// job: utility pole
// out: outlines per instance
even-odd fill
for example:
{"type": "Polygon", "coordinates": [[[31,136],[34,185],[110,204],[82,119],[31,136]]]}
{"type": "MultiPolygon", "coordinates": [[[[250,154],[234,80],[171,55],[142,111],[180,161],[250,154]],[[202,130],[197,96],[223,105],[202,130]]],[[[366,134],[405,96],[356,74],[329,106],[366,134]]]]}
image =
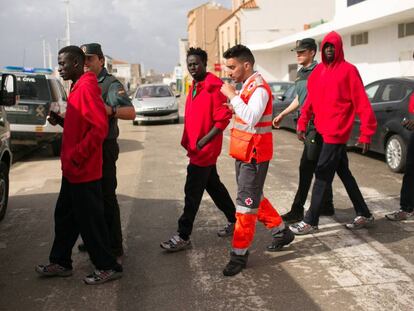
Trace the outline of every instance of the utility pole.
{"type": "Polygon", "coordinates": [[[42,39],[43,55],[43,68],[46,68],[46,43],[44,38],[42,39]]]}
{"type": "Polygon", "coordinates": [[[52,56],[51,47],[49,43],[47,44],[48,52],[48,59],[49,67],[47,67],[51,69],[53,68],[52,65],[52,56]]]}
{"type": "Polygon", "coordinates": [[[70,16],[69,7],[70,1],[68,0],[63,0],[66,6],[66,45],[69,46],[70,44],[70,16]]]}

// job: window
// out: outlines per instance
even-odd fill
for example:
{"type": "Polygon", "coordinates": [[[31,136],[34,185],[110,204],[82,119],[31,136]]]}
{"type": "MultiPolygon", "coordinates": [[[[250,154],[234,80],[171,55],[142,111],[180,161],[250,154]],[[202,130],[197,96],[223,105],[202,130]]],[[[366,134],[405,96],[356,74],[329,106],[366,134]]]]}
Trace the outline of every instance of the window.
{"type": "Polygon", "coordinates": [[[389,83],[384,86],[384,87],[379,97],[379,101],[383,102],[394,101],[399,101],[406,97],[411,91],[405,85],[398,83],[389,83]]]}
{"type": "Polygon", "coordinates": [[[375,84],[367,86],[365,90],[370,101],[373,102],[378,89],[379,89],[379,84],[375,84]]]}
{"type": "Polygon", "coordinates": [[[238,43],[238,25],[236,21],[235,25],[234,30],[235,28],[235,34],[234,32],[235,38],[235,45],[239,44],[238,43]]]}
{"type": "Polygon", "coordinates": [[[296,64],[290,64],[288,65],[289,81],[295,81],[295,80],[297,76],[297,71],[298,65],[296,64]]]}
{"type": "Polygon", "coordinates": [[[283,95],[286,97],[284,98],[292,98],[294,94],[295,90],[295,86],[293,85],[292,87],[291,85],[283,95]]]}
{"type": "Polygon", "coordinates": [[[359,3],[364,1],[366,0],[347,0],[347,5],[348,7],[359,3]]]}
{"type": "Polygon", "coordinates": [[[407,23],[399,24],[398,27],[398,38],[402,38],[407,36],[411,36],[414,35],[414,22],[410,22],[412,23],[407,23]]]}
{"type": "Polygon", "coordinates": [[[364,44],[368,44],[368,32],[362,32],[364,33],[352,34],[351,37],[351,46],[361,45],[364,44]]]}
{"type": "Polygon", "coordinates": [[[44,75],[24,75],[16,77],[17,81],[17,89],[21,99],[33,100],[50,101],[51,99],[51,95],[48,84],[44,75]]]}
{"type": "Polygon", "coordinates": [[[229,49],[230,47],[230,27],[227,27],[227,43],[229,49]]]}
{"type": "Polygon", "coordinates": [[[222,53],[223,55],[225,51],[224,42],[224,32],[223,30],[221,34],[222,40],[221,39],[222,45],[222,53]]]}

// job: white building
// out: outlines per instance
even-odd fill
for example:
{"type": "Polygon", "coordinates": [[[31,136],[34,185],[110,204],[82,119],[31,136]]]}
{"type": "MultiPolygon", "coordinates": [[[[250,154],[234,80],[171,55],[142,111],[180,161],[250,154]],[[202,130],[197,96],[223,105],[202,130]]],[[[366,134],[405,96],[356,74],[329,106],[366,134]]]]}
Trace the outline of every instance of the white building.
{"type": "Polygon", "coordinates": [[[141,83],[142,76],[141,69],[141,64],[131,64],[125,61],[112,59],[112,73],[115,77],[119,79],[122,84],[126,87],[128,91],[133,90],[141,83]]]}
{"type": "Polygon", "coordinates": [[[236,44],[240,43],[249,46],[273,41],[291,34],[299,32],[313,24],[318,24],[332,20],[335,10],[335,4],[333,0],[314,0],[310,1],[296,0],[233,0],[232,13],[220,23],[217,30],[219,39],[220,63],[224,62],[222,55],[224,51],[236,44]]]}
{"type": "Polygon", "coordinates": [[[335,15],[331,21],[303,31],[279,38],[270,42],[264,42],[249,45],[256,57],[257,69],[262,72],[267,80],[293,80],[296,69],[296,60],[295,53],[290,51],[295,45],[296,40],[311,37],[320,42],[327,33],[333,30],[337,31],[343,38],[345,59],[358,67],[365,84],[378,79],[396,76],[414,76],[414,63],[412,59],[414,47],[414,0],[335,0],[335,15]]]}

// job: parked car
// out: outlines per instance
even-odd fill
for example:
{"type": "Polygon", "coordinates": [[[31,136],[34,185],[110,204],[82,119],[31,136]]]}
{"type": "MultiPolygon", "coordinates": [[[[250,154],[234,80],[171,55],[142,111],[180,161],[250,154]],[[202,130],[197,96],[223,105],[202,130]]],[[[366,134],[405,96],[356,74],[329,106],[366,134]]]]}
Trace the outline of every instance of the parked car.
{"type": "MultiPolygon", "coordinates": [[[[288,107],[294,99],[296,95],[295,92],[295,87],[294,83],[287,83],[288,87],[285,92],[281,95],[275,96],[273,102],[273,118],[275,117],[288,107]]],[[[298,116],[298,112],[292,112],[284,117],[280,125],[280,127],[289,129],[296,130],[296,120],[298,116]]]]}
{"type": "MultiPolygon", "coordinates": [[[[408,111],[409,99],[414,90],[414,77],[405,77],[403,78],[392,78],[380,80],[368,84],[365,88],[378,122],[377,130],[372,139],[370,150],[385,155],[385,159],[388,166],[393,172],[402,172],[405,167],[407,146],[410,132],[401,125],[403,118],[413,118],[408,111]]],[[[350,139],[348,143],[349,146],[354,146],[358,139],[359,133],[360,120],[356,118],[350,139]]]]}
{"type": "Polygon", "coordinates": [[[177,98],[180,95],[174,95],[170,87],[165,84],[145,84],[138,87],[134,95],[132,100],[136,113],[136,117],[132,124],[137,125],[141,122],[146,121],[172,121],[175,123],[179,123],[179,112],[177,98]]]}
{"type": "Polygon", "coordinates": [[[292,82],[278,82],[272,81],[268,83],[272,91],[272,94],[274,98],[276,101],[278,96],[283,96],[286,92],[294,83],[292,82]]]}
{"type": "Polygon", "coordinates": [[[11,74],[1,74],[0,101],[0,221],[4,218],[8,204],[9,190],[9,172],[12,162],[12,153],[10,149],[10,144],[9,140],[10,136],[10,127],[7,118],[7,114],[5,110],[5,106],[12,106],[16,105],[17,85],[16,77],[11,74]]]}
{"type": "Polygon", "coordinates": [[[48,69],[34,68],[28,68],[9,66],[5,68],[5,72],[13,73],[16,77],[17,81],[17,91],[20,97],[19,105],[6,107],[11,131],[11,142],[12,148],[16,146],[31,146],[36,145],[51,144],[54,155],[59,155],[63,130],[61,126],[53,126],[46,120],[51,110],[57,113],[63,113],[66,111],[67,97],[65,90],[59,80],[52,74],[52,70],[48,69]]]}

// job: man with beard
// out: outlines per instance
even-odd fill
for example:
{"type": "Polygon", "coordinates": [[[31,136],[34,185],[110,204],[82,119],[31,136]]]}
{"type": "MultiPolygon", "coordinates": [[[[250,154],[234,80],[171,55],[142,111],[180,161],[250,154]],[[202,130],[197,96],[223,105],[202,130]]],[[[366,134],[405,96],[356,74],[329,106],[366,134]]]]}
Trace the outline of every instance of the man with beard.
{"type": "Polygon", "coordinates": [[[230,101],[229,106],[234,111],[236,115],[230,138],[230,155],[235,159],[236,179],[237,183],[236,216],[237,220],[233,237],[230,260],[222,272],[226,276],[233,276],[239,273],[246,267],[249,254],[248,250],[253,240],[257,220],[263,223],[270,231],[273,237],[272,242],[267,248],[268,251],[279,251],[294,240],[294,234],[285,225],[282,219],[270,202],[264,195],[263,190],[270,160],[273,156],[272,119],[272,98],[271,89],[259,72],[255,72],[253,68],[255,61],[253,54],[246,46],[236,45],[226,51],[223,56],[226,60],[226,67],[232,80],[237,83],[243,82],[242,88],[238,94],[234,87],[227,83],[222,86],[221,91],[230,101]]]}

